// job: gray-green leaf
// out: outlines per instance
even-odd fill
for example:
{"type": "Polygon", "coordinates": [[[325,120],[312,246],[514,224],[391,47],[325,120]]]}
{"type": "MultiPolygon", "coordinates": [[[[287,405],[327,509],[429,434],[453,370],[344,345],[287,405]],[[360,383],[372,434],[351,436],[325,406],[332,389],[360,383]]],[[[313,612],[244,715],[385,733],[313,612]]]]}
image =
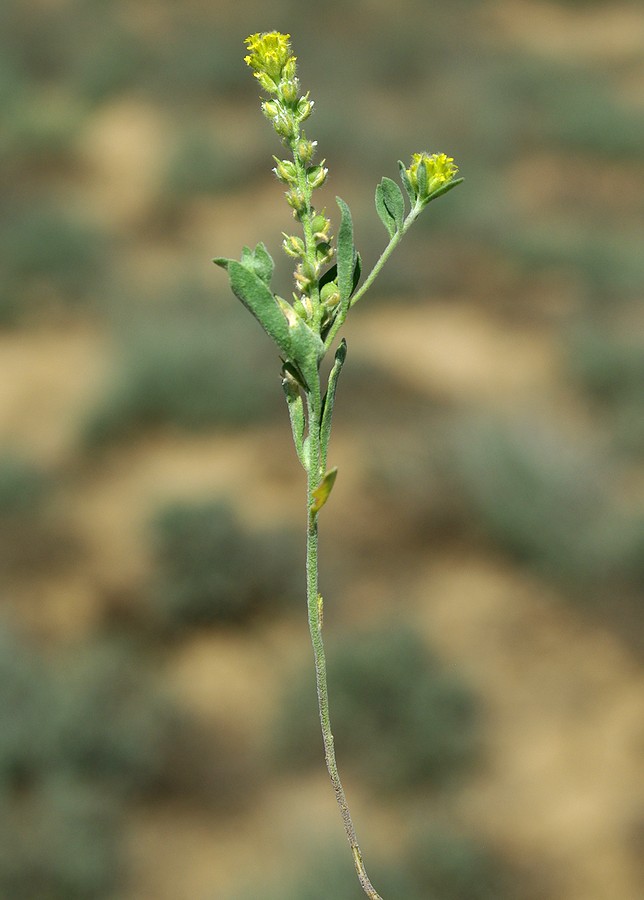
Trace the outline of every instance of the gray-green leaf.
{"type": "Polygon", "coordinates": [[[392,238],[396,232],[396,222],[386,205],[384,200],[382,183],[379,183],[376,188],[375,199],[375,204],[377,212],[387,231],[392,238]]]}
{"type": "Polygon", "coordinates": [[[341,303],[347,303],[353,290],[354,261],[355,253],[353,238],[353,225],[350,211],[348,205],[338,196],[336,200],[341,211],[341,221],[337,241],[337,260],[338,286],[340,294],[341,303]]]}
{"type": "Polygon", "coordinates": [[[401,181],[409,197],[412,207],[415,205],[416,199],[415,193],[407,172],[406,168],[403,162],[399,160],[398,164],[400,172],[401,181]]]}
{"type": "Polygon", "coordinates": [[[259,242],[252,251],[247,247],[243,248],[241,256],[241,263],[256,273],[265,284],[269,285],[273,274],[274,266],[274,262],[263,242],[259,242]]]}
{"type": "Polygon", "coordinates": [[[387,177],[383,177],[381,181],[382,195],[383,202],[390,216],[394,220],[397,232],[402,230],[405,209],[403,196],[401,190],[393,180],[387,177]]]}
{"type": "Polygon", "coordinates": [[[288,322],[269,287],[254,270],[235,260],[228,260],[226,267],[229,275],[231,287],[234,293],[261,324],[264,329],[273,339],[286,355],[290,356],[291,346],[291,340],[288,322]]]}

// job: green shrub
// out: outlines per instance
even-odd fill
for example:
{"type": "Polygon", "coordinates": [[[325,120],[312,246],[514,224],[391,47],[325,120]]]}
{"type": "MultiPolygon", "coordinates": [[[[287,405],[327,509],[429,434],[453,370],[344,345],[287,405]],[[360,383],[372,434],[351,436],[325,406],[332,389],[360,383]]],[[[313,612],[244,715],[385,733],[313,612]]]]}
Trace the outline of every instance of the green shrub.
{"type": "Polygon", "coordinates": [[[58,770],[108,786],[113,794],[133,795],[154,788],[165,774],[165,768],[171,755],[178,714],[153,685],[135,649],[123,644],[107,642],[80,648],[71,659],[64,660],[55,675],[57,698],[51,717],[49,762],[58,770]]]}
{"type": "Polygon", "coordinates": [[[55,694],[44,667],[36,654],[20,641],[12,630],[3,625],[0,629],[0,722],[0,789],[30,779],[46,762],[48,735],[47,725],[55,698],[55,694]]]}
{"type": "Polygon", "coordinates": [[[5,452],[0,458],[0,520],[10,519],[14,520],[21,517],[37,517],[42,511],[43,506],[51,487],[44,472],[19,455],[5,452]]]}
{"type": "Polygon", "coordinates": [[[203,129],[188,128],[180,134],[171,153],[164,180],[164,187],[166,195],[163,201],[167,204],[171,199],[176,202],[193,195],[214,194],[245,182],[251,162],[250,157],[224,144],[211,133],[203,129]]]}
{"type": "Polygon", "coordinates": [[[124,877],[120,842],[125,804],[157,787],[169,774],[177,733],[185,734],[184,724],[167,700],[151,687],[145,669],[145,661],[132,647],[115,643],[91,644],[46,661],[8,626],[0,628],[0,793],[0,896],[18,900],[93,900],[114,896],[124,877]]]}
{"type": "Polygon", "coordinates": [[[454,495],[460,497],[463,505],[462,514],[478,524],[507,552],[547,575],[572,581],[590,578],[603,566],[603,561],[589,550],[594,541],[594,535],[610,511],[606,489],[609,470],[605,461],[595,457],[589,448],[570,441],[544,422],[524,421],[467,420],[455,429],[450,466],[454,495]]]}
{"type": "Polygon", "coordinates": [[[23,457],[14,453],[8,452],[0,456],[0,580],[8,576],[57,567],[73,558],[78,550],[78,538],[71,530],[63,515],[56,510],[52,503],[54,491],[53,477],[23,457]]]}
{"type": "MultiPolygon", "coordinates": [[[[169,426],[193,432],[220,426],[236,426],[263,419],[282,409],[271,384],[260,376],[260,370],[271,357],[270,346],[260,331],[246,330],[239,322],[236,309],[212,311],[187,304],[182,307],[148,309],[147,316],[142,313],[117,333],[119,362],[118,367],[84,430],[88,444],[98,445],[150,427],[169,426]]],[[[197,288],[196,292],[201,298],[204,294],[197,288]]]]}
{"type": "MultiPolygon", "coordinates": [[[[476,699],[458,676],[442,667],[410,627],[392,627],[329,644],[328,661],[329,692],[333,713],[335,739],[339,757],[352,761],[361,775],[375,786],[393,790],[424,784],[440,786],[450,782],[475,760],[479,744],[479,713],[476,699]]],[[[275,732],[280,757],[290,764],[304,765],[318,761],[322,753],[318,719],[315,708],[315,687],[307,671],[289,680],[275,732]]]]}
{"type": "MultiPolygon", "coordinates": [[[[536,895],[531,885],[524,885],[504,861],[472,837],[436,827],[419,829],[396,861],[384,864],[376,859],[368,861],[374,880],[383,896],[408,900],[525,900],[536,895]]],[[[261,896],[267,900],[358,900],[365,895],[352,874],[351,861],[346,859],[346,848],[340,845],[325,848],[302,867],[301,875],[282,880],[280,887],[266,893],[266,887],[262,885],[261,896]]],[[[252,900],[261,892],[257,888],[235,895],[235,900],[252,900]]],[[[319,841],[319,836],[312,836],[311,841],[319,841]]]]}
{"type": "Polygon", "coordinates": [[[223,502],[206,502],[199,504],[176,503],[162,510],[152,524],[152,533],[156,571],[151,593],[153,605],[162,622],[171,627],[238,621],[261,609],[271,612],[300,594],[301,586],[295,582],[291,563],[294,544],[293,536],[289,532],[274,530],[263,533],[250,533],[244,530],[231,508],[223,502]]]}
{"type": "Polygon", "coordinates": [[[75,780],[54,776],[35,786],[27,796],[14,801],[8,806],[3,802],[0,811],[0,895],[13,900],[99,900],[114,897],[123,877],[119,831],[122,827],[119,806],[108,793],[75,780]]]}
{"type": "Polygon", "coordinates": [[[103,240],[94,227],[53,208],[34,207],[30,209],[18,209],[4,219],[0,227],[0,323],[11,323],[34,311],[51,305],[62,306],[87,301],[102,270],[104,247],[103,240]]]}

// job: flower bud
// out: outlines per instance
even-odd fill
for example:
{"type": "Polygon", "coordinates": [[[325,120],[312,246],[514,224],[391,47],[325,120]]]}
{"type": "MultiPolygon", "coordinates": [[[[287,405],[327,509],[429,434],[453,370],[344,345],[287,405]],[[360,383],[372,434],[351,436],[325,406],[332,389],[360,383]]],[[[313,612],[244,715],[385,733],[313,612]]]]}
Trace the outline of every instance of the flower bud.
{"type": "Polygon", "coordinates": [[[305,254],[305,248],[304,241],[298,236],[291,235],[291,236],[284,234],[283,248],[286,254],[294,258],[302,258],[305,254]]]}
{"type": "Polygon", "coordinates": [[[326,180],[328,169],[324,168],[322,164],[310,167],[309,167],[306,174],[308,183],[313,190],[321,186],[326,180]]]}
{"type": "Polygon", "coordinates": [[[280,137],[288,139],[293,138],[296,132],[296,127],[292,117],[281,107],[279,107],[277,115],[273,118],[272,122],[274,129],[280,137]]]}
{"type": "Polygon", "coordinates": [[[315,141],[310,141],[303,138],[296,145],[295,152],[299,160],[305,165],[309,164],[312,160],[317,142],[315,141]]]}
{"type": "Polygon", "coordinates": [[[288,160],[280,160],[275,156],[273,158],[277,164],[273,169],[278,179],[283,182],[289,184],[295,183],[297,178],[297,173],[294,163],[288,160]]]}
{"type": "Polygon", "coordinates": [[[305,261],[298,265],[295,271],[294,276],[298,289],[304,294],[309,294],[315,280],[315,275],[311,269],[311,266],[305,261]]]}
{"type": "Polygon", "coordinates": [[[318,166],[310,166],[306,171],[306,179],[313,190],[323,185],[326,180],[326,176],[329,174],[329,170],[324,168],[321,164],[318,166]]]}
{"type": "Polygon", "coordinates": [[[301,98],[298,103],[296,112],[298,120],[300,123],[306,120],[311,114],[313,110],[314,102],[308,99],[308,93],[306,96],[301,98]]]}
{"type": "Polygon", "coordinates": [[[278,114],[279,106],[275,101],[264,101],[261,105],[262,110],[264,114],[269,120],[273,120],[278,114]]]}
{"type": "Polygon", "coordinates": [[[292,106],[296,103],[299,91],[299,86],[296,78],[291,80],[287,80],[280,83],[278,92],[280,97],[287,105],[292,106]]]}
{"type": "Polygon", "coordinates": [[[329,241],[329,233],[331,224],[324,214],[316,214],[312,220],[312,228],[315,241],[329,241]]]}
{"type": "Polygon", "coordinates": [[[292,80],[295,78],[296,70],[296,56],[290,56],[286,61],[282,70],[282,78],[288,80],[292,80]]]}
{"type": "Polygon", "coordinates": [[[329,242],[320,242],[316,244],[316,263],[319,269],[331,260],[334,251],[329,242]]]}
{"type": "Polygon", "coordinates": [[[320,300],[324,307],[328,309],[333,309],[340,302],[340,295],[337,283],[334,281],[330,281],[323,286],[320,293],[320,300]]]}
{"type": "Polygon", "coordinates": [[[305,212],[306,208],[306,200],[301,191],[297,188],[293,188],[286,193],[287,203],[292,207],[296,216],[298,216],[305,212]]]}

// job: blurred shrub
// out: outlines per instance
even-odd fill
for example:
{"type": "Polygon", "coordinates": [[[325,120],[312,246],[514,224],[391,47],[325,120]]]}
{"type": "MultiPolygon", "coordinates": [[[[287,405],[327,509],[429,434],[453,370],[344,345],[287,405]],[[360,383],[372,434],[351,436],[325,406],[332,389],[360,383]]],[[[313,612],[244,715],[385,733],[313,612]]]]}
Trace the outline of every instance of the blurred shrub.
{"type": "Polygon", "coordinates": [[[168,774],[176,733],[183,724],[173,706],[152,687],[146,671],[146,662],[131,646],[109,643],[93,645],[47,662],[5,624],[0,629],[0,799],[0,896],[18,900],[67,900],[111,897],[122,876],[120,842],[125,804],[156,787],[168,774]]]}
{"type": "MultiPolygon", "coordinates": [[[[410,627],[394,627],[350,637],[329,645],[328,666],[330,704],[338,758],[351,760],[359,773],[375,786],[395,790],[425,783],[440,786],[452,780],[475,760],[479,746],[479,711],[476,699],[456,674],[443,668],[410,627]]],[[[288,765],[305,765],[322,760],[322,743],[311,666],[304,673],[289,680],[275,732],[279,756],[288,765]]]]}
{"type": "Polygon", "coordinates": [[[14,454],[6,453],[0,457],[0,519],[16,519],[22,517],[35,517],[39,515],[51,487],[44,472],[23,458],[14,454]]]}
{"type": "MultiPolygon", "coordinates": [[[[16,635],[5,627],[0,627],[0,723],[0,789],[6,789],[8,785],[19,784],[33,776],[36,771],[46,764],[49,737],[47,726],[55,695],[45,669],[36,654],[16,639],[16,635]]],[[[4,803],[0,803],[0,809],[5,808],[4,803]]]]}
{"type": "Polygon", "coordinates": [[[51,722],[51,747],[48,760],[59,770],[104,783],[115,794],[133,795],[154,788],[164,774],[165,767],[171,755],[178,714],[154,686],[139,656],[131,646],[110,642],[82,648],[61,665],[56,677],[57,700],[51,722]]]}
{"type": "MultiPolygon", "coordinates": [[[[203,305],[191,306],[188,297],[191,288],[183,288],[179,292],[187,297],[185,305],[162,306],[143,311],[117,332],[120,364],[86,426],[86,439],[89,444],[97,445],[143,429],[158,426],[171,426],[192,431],[221,426],[236,426],[265,419],[281,407],[278,387],[279,363],[263,333],[232,306],[236,301],[232,297],[230,309],[206,309],[203,305]],[[274,379],[266,375],[273,366],[274,379]]],[[[199,299],[203,297],[203,288],[195,291],[199,299]]]]}
{"type": "MultiPolygon", "coordinates": [[[[529,885],[523,885],[505,862],[472,838],[443,828],[421,829],[415,834],[397,862],[386,865],[371,857],[367,860],[369,873],[374,884],[382,896],[407,900],[524,900],[535,895],[529,885]]],[[[318,853],[302,871],[301,875],[273,892],[262,887],[261,896],[267,900],[332,900],[358,900],[365,895],[358,883],[347,847],[339,845],[318,853]]],[[[238,895],[236,900],[250,900],[258,895],[258,890],[238,895]]]]}
{"type": "Polygon", "coordinates": [[[239,621],[263,608],[271,615],[280,606],[298,596],[302,591],[299,574],[294,575],[295,542],[291,532],[276,530],[263,533],[250,533],[244,530],[230,506],[221,502],[208,502],[199,504],[178,503],[167,507],[159,513],[152,525],[156,572],[151,592],[153,605],[161,620],[169,627],[239,621]]]}
{"type": "Polygon", "coordinates": [[[540,226],[518,227],[516,222],[503,230],[498,236],[499,242],[503,249],[526,274],[545,271],[563,271],[582,279],[587,296],[596,302],[601,300],[614,302],[615,296],[630,298],[637,296],[644,274],[644,262],[636,235],[632,238],[625,234],[601,235],[598,229],[590,230],[584,225],[574,222],[562,226],[551,219],[540,226]]]}
{"type": "Polygon", "coordinates": [[[586,555],[590,529],[606,512],[605,481],[598,476],[597,463],[585,448],[573,445],[550,428],[531,422],[515,422],[507,424],[492,420],[465,420],[455,430],[451,471],[457,489],[465,500],[466,509],[502,547],[521,560],[533,565],[547,574],[574,578],[583,575],[592,562],[586,555]]]}
{"type": "Polygon", "coordinates": [[[181,132],[171,153],[164,180],[165,195],[162,202],[167,206],[171,202],[176,203],[193,195],[214,194],[240,185],[246,181],[251,163],[250,157],[223,143],[208,131],[202,128],[187,128],[181,132]]]}
{"type": "Polygon", "coordinates": [[[104,247],[103,241],[95,229],[57,209],[37,207],[15,210],[11,216],[5,216],[0,226],[0,324],[12,323],[37,310],[53,306],[55,308],[88,300],[90,294],[96,287],[96,280],[102,270],[104,247]]]}
{"type": "Polygon", "coordinates": [[[153,786],[160,775],[170,752],[176,721],[176,714],[168,701],[154,689],[133,649],[117,644],[91,645],[54,664],[45,663],[6,627],[0,630],[0,717],[5,724],[0,734],[0,777],[5,784],[14,785],[41,777],[46,772],[102,782],[114,795],[138,792],[153,786]]]}
{"type": "Polygon", "coordinates": [[[122,879],[122,864],[119,832],[122,824],[118,805],[108,793],[78,781],[54,777],[33,788],[29,794],[7,806],[3,803],[0,813],[0,895],[15,900],[99,900],[113,897],[122,879]]]}
{"type": "Polygon", "coordinates": [[[163,43],[158,42],[154,48],[156,57],[146,76],[146,87],[153,96],[164,103],[179,103],[181,107],[210,105],[214,96],[221,97],[229,93],[234,93],[239,87],[248,85],[246,68],[239,63],[243,37],[238,21],[233,28],[219,15],[214,22],[204,15],[196,19],[189,13],[185,17],[176,14],[172,39],[163,43]]]}
{"type": "Polygon", "coordinates": [[[611,331],[610,326],[600,327],[587,322],[571,334],[568,346],[570,367],[574,375],[591,395],[601,401],[609,417],[611,433],[618,448],[634,452],[644,452],[644,345],[644,341],[633,335],[628,338],[618,339],[611,331]]]}
{"type": "Polygon", "coordinates": [[[471,838],[433,827],[415,835],[406,857],[404,867],[413,881],[418,899],[433,898],[441,900],[517,900],[529,892],[522,890],[507,867],[486,848],[471,838]]]}
{"type": "Polygon", "coordinates": [[[0,578],[51,568],[67,561],[75,555],[78,549],[78,538],[71,531],[63,515],[53,507],[54,478],[22,456],[9,452],[0,455],[0,578]]]}

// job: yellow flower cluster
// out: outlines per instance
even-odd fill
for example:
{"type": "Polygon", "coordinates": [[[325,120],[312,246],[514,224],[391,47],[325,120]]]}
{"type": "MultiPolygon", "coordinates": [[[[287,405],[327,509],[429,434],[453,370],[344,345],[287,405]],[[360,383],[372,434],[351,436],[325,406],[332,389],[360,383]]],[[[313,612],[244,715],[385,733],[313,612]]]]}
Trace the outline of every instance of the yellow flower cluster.
{"type": "Polygon", "coordinates": [[[427,197],[436,190],[453,179],[458,171],[458,167],[454,164],[454,160],[443,153],[430,154],[424,152],[413,154],[410,166],[406,171],[409,180],[417,196],[427,197]],[[420,166],[424,169],[426,177],[419,173],[420,166]]]}
{"type": "Polygon", "coordinates": [[[275,31],[266,33],[255,33],[244,40],[250,53],[243,60],[254,70],[254,74],[264,89],[271,93],[275,93],[281,81],[295,78],[296,57],[292,55],[289,40],[290,36],[275,31]]]}

